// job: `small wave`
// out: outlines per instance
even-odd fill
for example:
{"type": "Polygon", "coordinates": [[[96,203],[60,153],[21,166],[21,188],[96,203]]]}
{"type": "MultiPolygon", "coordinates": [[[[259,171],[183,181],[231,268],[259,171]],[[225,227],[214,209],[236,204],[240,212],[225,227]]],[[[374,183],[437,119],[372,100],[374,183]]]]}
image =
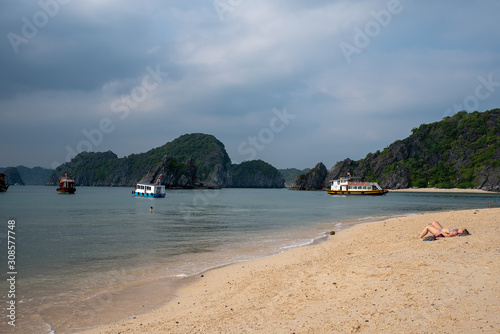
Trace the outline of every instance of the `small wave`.
{"type": "Polygon", "coordinates": [[[322,232],[321,234],[316,237],[307,241],[300,242],[300,241],[290,245],[283,246],[279,249],[287,250],[295,248],[300,247],[311,245],[319,242],[327,238],[327,234],[326,232],[322,232]]]}

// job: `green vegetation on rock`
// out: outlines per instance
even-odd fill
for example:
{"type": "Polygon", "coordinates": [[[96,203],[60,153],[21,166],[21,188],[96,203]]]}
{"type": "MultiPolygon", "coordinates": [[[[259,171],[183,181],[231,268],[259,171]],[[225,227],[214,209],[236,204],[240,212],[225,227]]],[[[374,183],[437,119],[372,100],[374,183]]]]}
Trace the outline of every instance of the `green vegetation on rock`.
{"type": "Polygon", "coordinates": [[[497,169],[500,165],[500,129],[499,118],[500,110],[496,109],[481,113],[477,112],[470,113],[460,112],[451,117],[446,117],[442,121],[429,124],[424,124],[412,130],[412,135],[405,140],[419,143],[420,148],[412,157],[394,162],[384,170],[384,175],[390,175],[398,165],[403,167],[409,174],[411,182],[409,186],[413,187],[462,188],[472,188],[478,185],[479,171],[489,168],[497,169]]]}
{"type": "Polygon", "coordinates": [[[283,177],[285,181],[285,186],[289,187],[294,183],[298,176],[305,174],[311,169],[309,168],[308,168],[301,170],[294,168],[289,168],[287,169],[279,169],[279,170],[283,177]]]}
{"type": "MultiPolygon", "coordinates": [[[[464,111],[435,123],[421,125],[413,130],[410,136],[402,140],[398,140],[387,147],[381,152],[370,153],[363,159],[356,161],[348,159],[338,162],[330,170],[322,186],[327,187],[330,180],[339,178],[349,172],[354,176],[359,176],[371,181],[375,181],[385,188],[391,189],[415,187],[422,188],[430,187],[443,188],[476,188],[491,191],[500,191],[500,108],[488,111],[468,113],[464,111]]],[[[298,186],[301,180],[298,180],[294,185],[298,186]]],[[[308,184],[304,187],[312,186],[308,184]]]]}
{"type": "Polygon", "coordinates": [[[232,169],[230,159],[223,144],[212,135],[196,133],[183,135],[163,146],[152,149],[145,153],[133,154],[123,158],[119,158],[112,152],[83,152],[79,154],[69,162],[58,167],[51,176],[47,184],[52,185],[57,184],[59,178],[66,173],[75,179],[75,185],[94,186],[133,186],[145,176],[152,177],[154,171],[169,174],[169,187],[191,187],[202,184],[207,187],[232,187],[233,172],[239,172],[235,177],[238,186],[253,187],[278,187],[282,178],[280,173],[273,166],[261,161],[256,162],[252,161],[241,164],[239,169],[232,169]]]}
{"type": "Polygon", "coordinates": [[[256,187],[263,188],[261,187],[270,188],[283,188],[285,182],[280,172],[273,166],[261,160],[244,161],[240,164],[231,166],[232,183],[232,187],[252,188],[256,187]]]}
{"type": "Polygon", "coordinates": [[[159,161],[163,157],[162,152],[167,152],[168,155],[176,157],[177,160],[181,161],[185,161],[190,158],[194,158],[194,162],[198,169],[197,175],[200,180],[206,181],[217,165],[221,164],[227,168],[230,167],[231,161],[225,149],[224,144],[213,136],[199,133],[195,133],[193,134],[185,134],[157,149],[159,152],[159,161]]]}

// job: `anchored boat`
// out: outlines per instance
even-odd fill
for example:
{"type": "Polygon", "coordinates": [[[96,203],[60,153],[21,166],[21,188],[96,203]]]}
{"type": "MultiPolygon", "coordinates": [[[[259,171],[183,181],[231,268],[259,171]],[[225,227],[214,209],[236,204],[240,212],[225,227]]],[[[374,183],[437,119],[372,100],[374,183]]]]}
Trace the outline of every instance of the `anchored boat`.
{"type": "Polygon", "coordinates": [[[359,177],[353,177],[348,173],[347,177],[342,178],[335,180],[330,180],[330,189],[327,190],[327,193],[334,195],[384,195],[389,192],[387,189],[383,189],[375,182],[368,182],[359,177]]]}
{"type": "Polygon", "coordinates": [[[166,186],[157,184],[141,183],[137,183],[135,190],[131,191],[134,196],[142,197],[146,197],[161,198],[165,197],[165,187],[166,186]]]}
{"type": "Polygon", "coordinates": [[[2,173],[0,173],[0,192],[6,192],[9,187],[9,185],[6,185],[6,174],[2,173]]]}
{"type": "Polygon", "coordinates": [[[64,194],[74,194],[76,190],[75,186],[74,185],[74,180],[68,177],[66,172],[63,177],[59,179],[59,188],[56,189],[57,193],[64,194]]]}

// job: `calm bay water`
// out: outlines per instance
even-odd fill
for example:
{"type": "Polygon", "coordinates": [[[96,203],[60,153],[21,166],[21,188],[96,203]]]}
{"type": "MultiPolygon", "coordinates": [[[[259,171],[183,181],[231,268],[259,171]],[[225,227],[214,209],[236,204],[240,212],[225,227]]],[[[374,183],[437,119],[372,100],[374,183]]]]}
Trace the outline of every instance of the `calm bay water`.
{"type": "Polygon", "coordinates": [[[425,212],[487,207],[488,200],[498,200],[499,194],[461,194],[393,193],[380,197],[335,197],[322,192],[302,192],[279,189],[168,190],[165,199],[134,198],[131,194],[132,188],[102,188],[78,187],[76,195],[58,195],[53,187],[27,186],[23,187],[10,187],[7,193],[0,193],[0,263],[3,273],[0,296],[3,305],[7,305],[9,287],[6,283],[7,274],[7,229],[9,220],[16,220],[16,328],[7,325],[7,309],[2,307],[0,331],[26,333],[73,332],[90,325],[131,316],[159,306],[174,295],[176,284],[209,268],[279,253],[294,247],[307,244],[324,237],[332,230],[339,230],[351,224],[368,219],[425,212]]]}

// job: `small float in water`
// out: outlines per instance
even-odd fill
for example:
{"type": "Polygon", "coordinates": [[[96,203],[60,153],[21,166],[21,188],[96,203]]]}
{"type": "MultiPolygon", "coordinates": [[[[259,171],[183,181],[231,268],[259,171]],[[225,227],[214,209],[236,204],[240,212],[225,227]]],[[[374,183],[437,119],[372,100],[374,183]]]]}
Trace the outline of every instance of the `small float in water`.
{"type": "Polygon", "coordinates": [[[59,188],[56,189],[57,193],[62,194],[74,194],[76,191],[75,184],[74,180],[68,177],[66,172],[63,177],[59,179],[59,188]]]}
{"type": "Polygon", "coordinates": [[[335,180],[330,180],[330,189],[327,189],[327,193],[333,195],[384,195],[389,192],[387,189],[382,189],[377,182],[369,182],[365,181],[360,177],[352,177],[349,172],[346,177],[335,180]]]}

